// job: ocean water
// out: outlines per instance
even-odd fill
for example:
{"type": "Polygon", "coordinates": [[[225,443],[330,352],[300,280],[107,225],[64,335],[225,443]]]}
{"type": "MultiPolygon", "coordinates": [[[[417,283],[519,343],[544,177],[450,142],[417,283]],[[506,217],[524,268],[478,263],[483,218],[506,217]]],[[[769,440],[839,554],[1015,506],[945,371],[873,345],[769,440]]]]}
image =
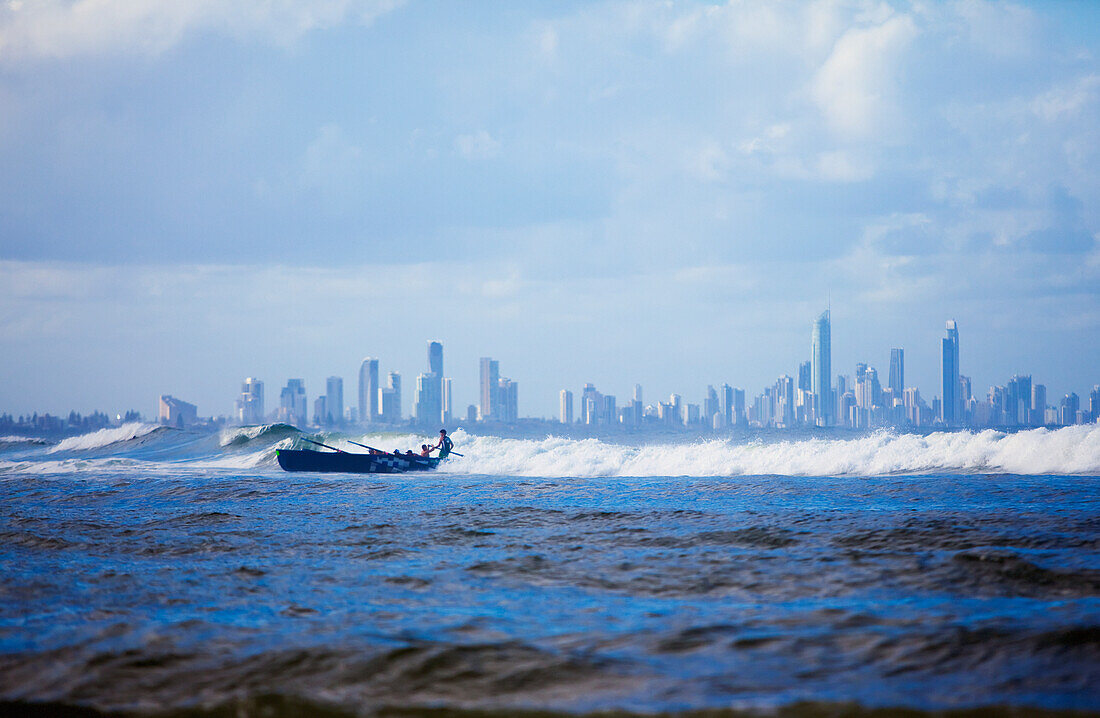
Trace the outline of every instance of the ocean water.
{"type": "MultiPolygon", "coordinates": [[[[0,713],[91,715],[509,715],[524,709],[566,714],[716,711],[707,715],[882,715],[960,710],[962,715],[1100,714],[1100,425],[1001,433],[870,434],[866,436],[631,442],[608,439],[513,439],[456,433],[458,458],[432,474],[366,475],[285,474],[274,461],[274,449],[301,444],[298,430],[282,425],[197,433],[133,424],[52,443],[0,437],[0,713]]],[[[419,436],[326,433],[319,440],[353,450],[348,439],[385,448],[419,446],[419,436]]]]}

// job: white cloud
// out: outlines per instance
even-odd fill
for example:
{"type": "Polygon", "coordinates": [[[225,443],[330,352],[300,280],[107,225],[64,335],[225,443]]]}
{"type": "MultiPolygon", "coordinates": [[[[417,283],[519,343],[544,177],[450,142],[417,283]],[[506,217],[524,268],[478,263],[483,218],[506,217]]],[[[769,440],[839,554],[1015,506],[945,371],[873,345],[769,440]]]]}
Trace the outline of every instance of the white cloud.
{"type": "Polygon", "coordinates": [[[501,142],[495,139],[484,129],[474,133],[459,135],[454,142],[455,151],[466,160],[476,160],[493,158],[499,155],[501,148],[501,142]]]}
{"type": "Polygon", "coordinates": [[[721,145],[714,141],[707,141],[698,149],[689,156],[688,165],[690,173],[699,179],[708,182],[716,182],[724,179],[728,167],[729,161],[726,151],[721,145]]]}
{"type": "Polygon", "coordinates": [[[901,56],[918,33],[916,25],[908,15],[896,15],[877,25],[849,29],[838,41],[814,79],[812,93],[830,126],[839,133],[857,137],[873,135],[880,139],[898,125],[896,96],[900,88],[897,73],[901,56]]]}
{"type": "Polygon", "coordinates": [[[1080,78],[1068,85],[1056,87],[1042,94],[1032,102],[1032,108],[1036,115],[1048,121],[1055,121],[1077,115],[1087,106],[1096,104],[1100,88],[1100,75],[1090,74],[1080,78]]]}
{"type": "Polygon", "coordinates": [[[260,36],[277,43],[289,43],[304,33],[352,21],[366,24],[397,6],[401,0],[310,0],[299,2],[288,0],[237,0],[230,2],[210,0],[34,0],[30,2],[9,2],[0,6],[0,60],[11,61],[38,58],[60,59],[105,53],[159,54],[177,44],[189,33],[207,31],[235,36],[260,36]]]}

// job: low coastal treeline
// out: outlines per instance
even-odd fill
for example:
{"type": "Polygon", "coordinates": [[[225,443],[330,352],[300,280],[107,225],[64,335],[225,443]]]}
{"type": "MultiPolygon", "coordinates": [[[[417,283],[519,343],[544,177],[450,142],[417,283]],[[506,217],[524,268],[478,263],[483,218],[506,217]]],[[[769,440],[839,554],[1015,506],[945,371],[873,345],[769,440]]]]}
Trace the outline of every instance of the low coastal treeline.
{"type": "Polygon", "coordinates": [[[71,410],[67,416],[56,416],[48,413],[14,416],[8,413],[0,413],[0,434],[16,434],[47,437],[52,436],[61,437],[98,430],[125,423],[142,421],[142,415],[134,410],[130,410],[113,418],[98,410],[86,415],[71,410]]]}

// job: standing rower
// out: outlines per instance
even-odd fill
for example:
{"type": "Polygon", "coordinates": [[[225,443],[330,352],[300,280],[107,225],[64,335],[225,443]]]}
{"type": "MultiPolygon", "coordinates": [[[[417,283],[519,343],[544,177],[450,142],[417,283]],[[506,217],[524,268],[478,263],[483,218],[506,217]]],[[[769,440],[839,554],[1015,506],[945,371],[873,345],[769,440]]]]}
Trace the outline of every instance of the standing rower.
{"type": "Polygon", "coordinates": [[[438,458],[442,459],[447,457],[451,452],[453,448],[453,441],[448,437],[445,429],[441,429],[439,433],[440,437],[439,442],[430,449],[431,450],[439,449],[439,453],[438,458]]]}

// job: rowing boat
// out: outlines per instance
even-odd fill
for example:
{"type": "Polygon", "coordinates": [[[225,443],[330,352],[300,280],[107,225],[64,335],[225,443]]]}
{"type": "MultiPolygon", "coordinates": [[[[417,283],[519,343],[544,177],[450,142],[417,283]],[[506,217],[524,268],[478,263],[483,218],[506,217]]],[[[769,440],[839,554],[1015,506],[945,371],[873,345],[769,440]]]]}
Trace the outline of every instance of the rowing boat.
{"type": "Polygon", "coordinates": [[[276,449],[278,463],[285,471],[298,472],[380,473],[402,473],[412,471],[424,471],[436,469],[442,459],[436,457],[423,457],[416,455],[373,454],[287,449],[276,449]]]}

